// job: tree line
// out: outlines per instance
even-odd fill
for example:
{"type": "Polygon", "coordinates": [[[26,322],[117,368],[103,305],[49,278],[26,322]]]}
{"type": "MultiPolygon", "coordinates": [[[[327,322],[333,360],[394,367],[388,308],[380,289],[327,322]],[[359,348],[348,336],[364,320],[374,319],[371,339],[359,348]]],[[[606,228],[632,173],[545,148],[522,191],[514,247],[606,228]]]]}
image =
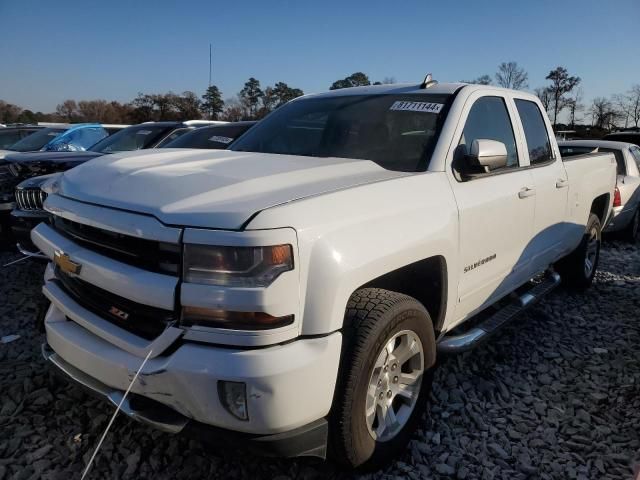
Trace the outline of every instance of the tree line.
{"type": "MultiPolygon", "coordinates": [[[[566,128],[582,130],[589,129],[591,135],[597,136],[601,133],[621,128],[640,127],[640,84],[633,84],[629,90],[623,93],[614,94],[609,97],[594,97],[588,105],[583,102],[584,94],[579,76],[570,75],[566,67],[559,66],[549,72],[545,79],[549,81],[547,85],[535,88],[534,92],[539,98],[554,125],[554,129],[566,128]],[[560,114],[566,112],[566,123],[560,123],[560,114]]],[[[493,78],[486,74],[466,82],[489,85],[494,84],[507,88],[522,89],[528,88],[528,73],[515,62],[502,62],[493,78]]]]}
{"type": "Polygon", "coordinates": [[[189,90],[179,94],[173,92],[148,94],[140,92],[132,101],[123,103],[117,101],[97,100],[81,100],[67,99],[57,106],[54,113],[35,112],[4,101],[0,99],[0,123],[66,122],[70,123],[87,122],[94,122],[118,124],[133,124],[149,121],[169,121],[205,119],[234,121],[259,119],[290,100],[304,94],[301,89],[291,87],[283,81],[262,89],[259,81],[252,77],[244,85],[243,89],[232,99],[223,100],[221,90],[215,85],[210,86],[201,97],[189,90]]]}
{"type": "MultiPolygon", "coordinates": [[[[66,100],[57,106],[54,113],[34,112],[0,100],[0,123],[31,123],[42,121],[117,123],[133,124],[148,121],[203,119],[234,121],[259,119],[291,100],[305,93],[300,89],[291,87],[285,82],[278,82],[263,89],[258,79],[251,77],[234,97],[223,100],[222,93],[216,85],[210,86],[201,97],[189,90],[179,94],[172,92],[156,94],[139,93],[132,101],[124,103],[104,100],[66,100]]],[[[585,130],[593,136],[618,128],[640,127],[640,84],[632,85],[628,91],[606,97],[596,97],[588,104],[583,103],[584,95],[579,76],[570,75],[566,67],[558,66],[545,77],[549,84],[532,89],[548,112],[555,129],[567,128],[585,130]],[[565,124],[559,121],[564,112],[566,120],[565,124]]],[[[498,86],[515,89],[529,89],[529,75],[516,61],[502,62],[493,76],[487,74],[462,82],[498,86]]],[[[355,72],[345,78],[337,80],[329,86],[330,90],[360,86],[396,83],[392,76],[373,83],[364,72],[355,72]]]]}

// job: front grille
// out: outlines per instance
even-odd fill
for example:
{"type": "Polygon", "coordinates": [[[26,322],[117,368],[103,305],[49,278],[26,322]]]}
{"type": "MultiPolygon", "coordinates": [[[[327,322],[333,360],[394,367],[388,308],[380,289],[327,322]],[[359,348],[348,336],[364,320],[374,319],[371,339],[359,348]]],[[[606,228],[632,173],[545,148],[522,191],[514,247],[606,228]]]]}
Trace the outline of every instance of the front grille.
{"type": "Polygon", "coordinates": [[[126,299],[83,281],[79,278],[68,275],[56,268],[55,273],[58,285],[81,306],[102,318],[133,334],[149,340],[155,339],[169,326],[176,322],[177,316],[174,311],[162,309],[145,305],[126,299]]]}
{"type": "Polygon", "coordinates": [[[181,258],[179,245],[134,237],[103,229],[71,221],[55,215],[53,222],[53,226],[57,232],[79,244],[108,257],[130,265],[142,268],[149,271],[177,276],[180,270],[181,258]]]}
{"type": "Polygon", "coordinates": [[[43,210],[43,204],[48,194],[37,187],[28,187],[26,188],[18,188],[15,190],[16,204],[18,209],[31,211],[38,210],[43,210]]]}

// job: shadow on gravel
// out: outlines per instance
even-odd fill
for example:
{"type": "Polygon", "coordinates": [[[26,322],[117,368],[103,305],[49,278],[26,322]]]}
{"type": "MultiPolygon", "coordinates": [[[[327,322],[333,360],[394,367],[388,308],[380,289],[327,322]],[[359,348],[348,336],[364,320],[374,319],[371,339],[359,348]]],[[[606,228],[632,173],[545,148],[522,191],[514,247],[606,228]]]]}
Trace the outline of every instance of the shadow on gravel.
{"type": "MultiPolygon", "coordinates": [[[[640,249],[617,242],[607,242],[602,252],[601,269],[591,290],[579,294],[558,290],[480,348],[463,355],[446,358],[438,368],[434,384],[431,414],[425,419],[405,455],[382,472],[364,476],[374,478],[559,479],[628,478],[640,456],[640,356],[637,352],[640,298],[640,249]]],[[[33,478],[56,479],[78,478],[109,419],[111,408],[51,375],[38,353],[43,336],[33,328],[43,266],[25,262],[0,271],[0,334],[20,333],[20,340],[0,346],[0,480],[33,478]]],[[[119,417],[96,460],[91,478],[131,478],[178,479],[211,478],[294,479],[352,478],[329,465],[312,459],[290,460],[259,459],[241,452],[215,452],[200,442],[161,433],[119,417]]],[[[4,264],[14,254],[0,253],[0,264],[4,264]]]]}

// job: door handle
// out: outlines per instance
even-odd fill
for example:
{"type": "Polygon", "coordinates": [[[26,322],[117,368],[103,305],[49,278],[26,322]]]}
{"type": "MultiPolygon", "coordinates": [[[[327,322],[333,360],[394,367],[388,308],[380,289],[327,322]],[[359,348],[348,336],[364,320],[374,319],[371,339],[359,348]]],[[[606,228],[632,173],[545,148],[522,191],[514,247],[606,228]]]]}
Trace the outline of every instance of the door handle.
{"type": "Polygon", "coordinates": [[[556,188],[560,189],[561,188],[565,188],[569,186],[569,180],[563,179],[558,179],[556,182],[556,188]]]}
{"type": "Polygon", "coordinates": [[[527,198],[528,197],[535,196],[536,193],[534,188],[527,187],[523,187],[518,193],[518,197],[521,199],[527,198]]]}

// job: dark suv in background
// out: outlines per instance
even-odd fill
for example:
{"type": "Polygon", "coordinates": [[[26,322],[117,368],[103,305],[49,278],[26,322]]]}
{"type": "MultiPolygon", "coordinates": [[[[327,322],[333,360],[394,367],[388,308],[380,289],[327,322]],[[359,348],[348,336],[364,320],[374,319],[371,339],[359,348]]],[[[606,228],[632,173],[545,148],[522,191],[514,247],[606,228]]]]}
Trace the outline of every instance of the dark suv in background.
{"type": "Polygon", "coordinates": [[[30,125],[28,126],[24,126],[0,128],[0,150],[4,150],[21,140],[27,136],[45,127],[41,126],[30,125]]]}

